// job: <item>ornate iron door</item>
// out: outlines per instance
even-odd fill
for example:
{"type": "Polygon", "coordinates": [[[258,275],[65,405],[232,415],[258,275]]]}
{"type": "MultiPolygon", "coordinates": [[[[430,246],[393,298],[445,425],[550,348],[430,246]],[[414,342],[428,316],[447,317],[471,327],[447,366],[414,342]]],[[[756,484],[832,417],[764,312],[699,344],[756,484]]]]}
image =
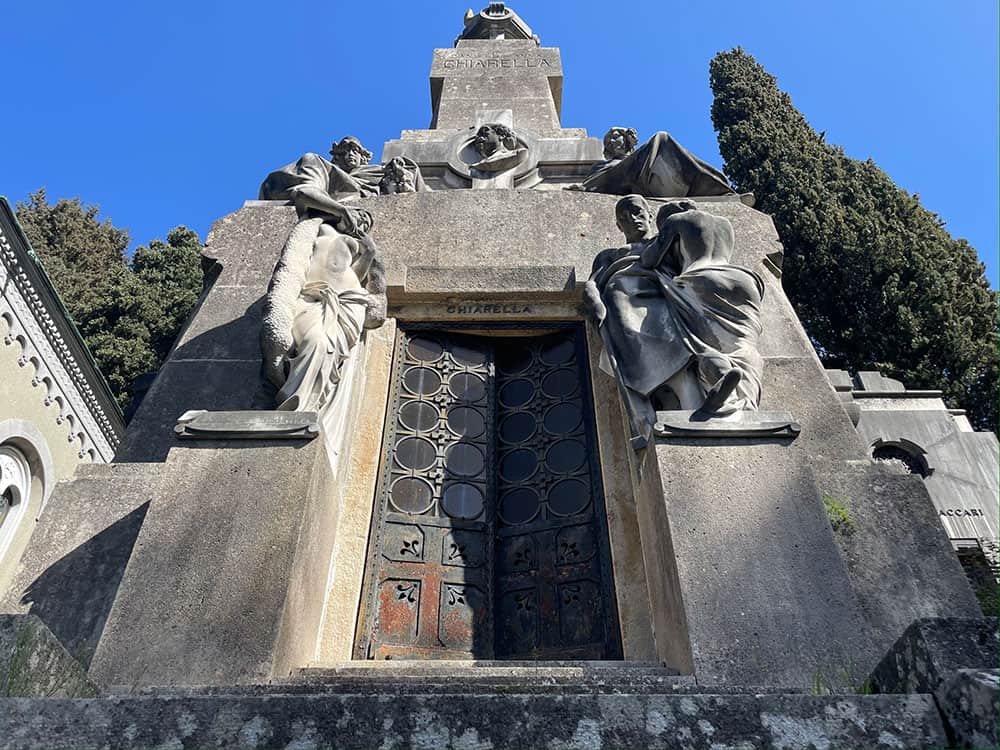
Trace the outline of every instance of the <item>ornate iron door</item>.
{"type": "Polygon", "coordinates": [[[476,337],[432,332],[400,332],[394,379],[356,648],[356,658],[440,658],[597,659],[620,658],[619,636],[581,332],[573,328],[554,335],[534,337],[476,337]]]}

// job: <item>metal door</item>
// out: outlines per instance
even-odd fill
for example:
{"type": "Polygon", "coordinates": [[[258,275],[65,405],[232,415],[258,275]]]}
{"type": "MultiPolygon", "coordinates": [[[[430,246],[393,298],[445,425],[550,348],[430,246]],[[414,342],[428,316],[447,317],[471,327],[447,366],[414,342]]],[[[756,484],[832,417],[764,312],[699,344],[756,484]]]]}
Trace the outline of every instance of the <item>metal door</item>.
{"type": "Polygon", "coordinates": [[[484,337],[425,331],[400,332],[396,363],[356,646],[356,658],[602,659],[620,658],[620,645],[581,330],[569,328],[548,336],[484,337]]]}

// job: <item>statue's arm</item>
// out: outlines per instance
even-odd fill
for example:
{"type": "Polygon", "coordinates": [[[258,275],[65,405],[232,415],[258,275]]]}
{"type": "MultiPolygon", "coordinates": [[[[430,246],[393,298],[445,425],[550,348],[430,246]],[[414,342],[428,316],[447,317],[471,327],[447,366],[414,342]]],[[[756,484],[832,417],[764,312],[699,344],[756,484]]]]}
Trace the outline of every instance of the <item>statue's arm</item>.
{"type": "Polygon", "coordinates": [[[377,247],[372,239],[367,235],[363,235],[359,240],[355,240],[360,246],[358,256],[352,265],[352,269],[355,273],[359,280],[364,281],[370,272],[372,265],[377,253],[377,247]]]}
{"type": "Polygon", "coordinates": [[[677,239],[679,235],[676,229],[667,226],[663,230],[649,246],[644,249],[640,257],[640,262],[643,267],[650,269],[654,269],[659,266],[668,250],[677,239]]]}

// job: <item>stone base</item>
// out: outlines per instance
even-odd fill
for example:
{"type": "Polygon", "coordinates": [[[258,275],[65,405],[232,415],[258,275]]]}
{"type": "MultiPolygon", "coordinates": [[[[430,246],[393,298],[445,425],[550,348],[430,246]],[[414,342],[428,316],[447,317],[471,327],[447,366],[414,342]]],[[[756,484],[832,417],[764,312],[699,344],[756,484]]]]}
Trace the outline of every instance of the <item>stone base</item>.
{"type": "MultiPolygon", "coordinates": [[[[469,675],[444,668],[433,682],[429,675],[402,677],[392,668],[382,677],[326,683],[250,686],[238,689],[162,691],[94,700],[54,701],[0,699],[0,748],[21,749],[180,747],[271,748],[464,748],[573,748],[601,750],[648,748],[836,748],[842,750],[945,748],[947,741],[932,695],[854,695],[816,696],[799,693],[717,692],[709,694],[693,691],[688,678],[666,677],[660,689],[636,689],[648,672],[615,678],[614,673],[631,673],[620,668],[604,670],[604,683],[592,678],[574,685],[555,676],[471,682],[469,675]]],[[[534,667],[532,671],[551,672],[559,667],[534,667]]]]}

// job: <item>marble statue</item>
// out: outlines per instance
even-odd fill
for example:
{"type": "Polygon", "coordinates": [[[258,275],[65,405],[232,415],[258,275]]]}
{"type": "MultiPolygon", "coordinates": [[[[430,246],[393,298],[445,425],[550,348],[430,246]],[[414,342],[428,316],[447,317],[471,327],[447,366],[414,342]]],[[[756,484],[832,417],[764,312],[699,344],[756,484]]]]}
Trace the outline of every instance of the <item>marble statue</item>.
{"type": "Polygon", "coordinates": [[[508,170],[520,164],[525,158],[527,154],[527,148],[519,145],[514,131],[505,125],[498,123],[488,123],[479,127],[472,142],[473,149],[479,157],[478,161],[471,163],[470,167],[485,172],[499,172],[508,170]]]}
{"type": "Polygon", "coordinates": [[[659,211],[654,228],[650,207],[641,195],[624,196],[616,206],[616,219],[629,244],[599,253],[584,291],[584,312],[600,327],[607,363],[622,383],[637,434],[648,433],[657,409],[682,409],[720,416],[743,410],[757,410],[760,401],[762,360],[756,345],[761,332],[760,309],[763,297],[763,282],[755,272],[731,263],[735,235],[729,220],[702,211],[690,200],[667,203],[659,211]]]}
{"type": "Polygon", "coordinates": [[[344,222],[349,231],[357,224],[357,209],[344,205],[343,201],[351,198],[376,196],[390,191],[390,186],[401,182],[394,176],[400,168],[409,174],[402,181],[410,182],[414,191],[428,190],[416,163],[405,157],[398,157],[386,165],[370,165],[371,154],[355,136],[347,136],[331,146],[332,162],[314,153],[306,153],[299,160],[269,174],[260,187],[258,196],[262,200],[293,200],[301,217],[322,214],[336,217],[344,222]],[[388,172],[391,176],[389,180],[384,180],[388,172]]]}
{"type": "Polygon", "coordinates": [[[278,409],[321,412],[331,403],[340,381],[342,368],[365,328],[379,327],[385,320],[386,310],[384,275],[375,244],[369,235],[373,222],[371,212],[349,204],[352,199],[390,193],[412,192],[425,189],[418,167],[409,160],[399,156],[384,166],[368,164],[372,154],[350,135],[332,146],[332,162],[314,154],[306,154],[294,163],[270,174],[260,188],[260,198],[293,200],[300,218],[286,241],[271,280],[265,302],[261,339],[264,378],[277,390],[278,409]]]}
{"type": "Polygon", "coordinates": [[[331,402],[340,380],[342,366],[358,342],[364,329],[380,326],[385,318],[384,278],[375,243],[368,234],[373,222],[371,214],[362,208],[353,234],[344,232],[342,226],[332,225],[320,217],[302,220],[292,231],[273,276],[266,299],[262,337],[265,376],[278,389],[275,400],[279,410],[322,412],[331,402]]]}
{"type": "Polygon", "coordinates": [[[733,190],[722,173],[686,150],[668,133],[658,132],[637,150],[638,134],[633,128],[612,127],[604,137],[604,162],[598,164],[579,186],[581,190],[622,195],[631,194],[663,198],[695,196],[712,196],[732,194],[733,190]]]}

